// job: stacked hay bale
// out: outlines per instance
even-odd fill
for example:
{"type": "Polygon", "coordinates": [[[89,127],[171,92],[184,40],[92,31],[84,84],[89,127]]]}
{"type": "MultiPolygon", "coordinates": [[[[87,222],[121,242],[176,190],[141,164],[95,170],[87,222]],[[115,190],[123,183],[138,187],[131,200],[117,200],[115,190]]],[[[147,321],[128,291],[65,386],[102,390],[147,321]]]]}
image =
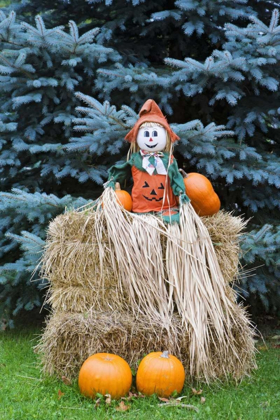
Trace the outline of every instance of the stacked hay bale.
{"type": "Polygon", "coordinates": [[[230,213],[224,211],[220,211],[211,217],[202,217],[202,221],[207,228],[216,251],[217,258],[225,280],[226,282],[231,283],[238,279],[240,272],[239,262],[240,258],[240,239],[246,226],[247,222],[240,217],[235,217],[230,213]]]}
{"type": "MultiPolygon", "coordinates": [[[[47,243],[42,263],[42,275],[48,279],[50,284],[47,300],[52,305],[52,312],[49,318],[43,335],[37,349],[42,356],[43,368],[46,373],[70,377],[75,377],[85,359],[92,354],[98,352],[110,352],[120,355],[134,368],[143,355],[152,351],[167,350],[181,359],[188,373],[189,367],[189,348],[188,335],[182,324],[180,317],[176,313],[172,314],[171,330],[154,319],[153,323],[140,309],[138,314],[131,310],[128,294],[117,276],[118,264],[112,257],[112,248],[105,229],[101,230],[102,249],[97,246],[95,225],[96,217],[95,211],[89,208],[81,211],[70,211],[57,217],[49,226],[47,243]]],[[[202,219],[209,232],[217,253],[217,257],[226,282],[232,282],[238,273],[239,249],[239,237],[245,224],[241,219],[224,212],[220,212],[213,216],[202,219]]],[[[240,351],[238,365],[234,359],[225,373],[219,363],[219,355],[213,345],[210,377],[221,377],[231,372],[236,378],[242,376],[252,368],[254,363],[248,347],[243,345],[244,338],[238,333],[236,337],[240,351]]],[[[162,251],[164,255],[165,244],[163,236],[162,241],[162,251]]]]}
{"type": "MultiPolygon", "coordinates": [[[[50,284],[46,300],[52,306],[52,312],[47,321],[46,327],[40,343],[37,347],[37,351],[42,354],[43,369],[47,373],[75,377],[85,359],[96,352],[111,352],[119,355],[126,359],[130,364],[135,366],[142,355],[151,351],[156,348],[166,349],[173,353],[180,353],[179,348],[175,348],[178,339],[172,339],[165,329],[155,323],[151,324],[147,318],[140,313],[137,317],[129,308],[127,295],[116,275],[116,267],[112,267],[112,260],[109,255],[111,251],[109,245],[102,256],[103,263],[100,267],[100,257],[95,235],[95,213],[92,209],[82,211],[71,211],[58,217],[49,224],[47,243],[42,263],[42,275],[48,279],[50,284]]],[[[108,238],[104,233],[103,244],[110,243],[108,238]]],[[[179,324],[179,319],[174,318],[174,323],[179,324]]]]}
{"type": "MultiPolygon", "coordinates": [[[[51,283],[47,300],[55,311],[72,312],[82,313],[92,308],[102,311],[106,311],[112,309],[121,309],[125,302],[125,297],[124,293],[120,295],[115,274],[115,267],[112,267],[111,260],[109,255],[110,249],[105,247],[105,253],[102,257],[104,262],[102,268],[99,263],[99,249],[96,241],[95,230],[95,211],[79,211],[81,212],[72,211],[57,217],[49,226],[47,244],[43,261],[43,273],[51,283]]],[[[104,244],[108,244],[108,238],[104,236],[102,239],[104,244]]]]}

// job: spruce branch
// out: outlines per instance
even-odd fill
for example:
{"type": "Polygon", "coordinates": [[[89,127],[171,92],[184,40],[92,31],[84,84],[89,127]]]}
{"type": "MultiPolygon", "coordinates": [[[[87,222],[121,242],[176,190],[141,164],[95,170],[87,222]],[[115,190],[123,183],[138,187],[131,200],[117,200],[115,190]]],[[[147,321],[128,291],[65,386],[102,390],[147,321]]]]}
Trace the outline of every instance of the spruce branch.
{"type": "Polygon", "coordinates": [[[278,9],[274,9],[272,14],[271,23],[270,21],[269,31],[272,33],[274,33],[274,28],[276,28],[278,24],[279,18],[279,11],[278,9]]]}
{"type": "Polygon", "coordinates": [[[43,20],[40,15],[37,15],[35,18],[36,25],[38,30],[43,38],[44,34],[45,36],[46,30],[43,20]]]}
{"type": "MultiPolygon", "coordinates": [[[[17,67],[14,62],[13,65],[4,55],[0,53],[0,60],[1,60],[7,64],[8,64],[8,66],[12,68],[16,71],[19,71],[26,75],[29,79],[34,80],[34,75],[33,77],[32,73],[31,73],[20,67],[17,67]]],[[[26,56],[25,54],[24,59],[26,56]]],[[[23,53],[22,56],[23,58],[23,53]]]]}
{"type": "Polygon", "coordinates": [[[100,69],[99,70],[98,68],[97,73],[107,75],[113,77],[118,77],[124,79],[125,79],[126,75],[122,75],[114,72],[112,71],[100,69]]]}
{"type": "Polygon", "coordinates": [[[38,34],[38,30],[37,30],[31,25],[25,22],[22,22],[21,25],[24,29],[28,30],[34,33],[34,35],[37,35],[38,34]]]}
{"type": "Polygon", "coordinates": [[[78,28],[74,21],[69,21],[70,33],[73,38],[75,43],[77,44],[78,42],[79,37],[79,33],[78,28]]]}
{"type": "MultiPolygon", "coordinates": [[[[4,193],[0,193],[1,195],[1,197],[5,197],[9,199],[11,199],[17,201],[22,201],[27,203],[28,202],[28,198],[26,197],[22,197],[18,195],[8,194],[4,193]]],[[[47,200],[43,201],[48,205],[57,208],[59,208],[59,206],[52,203],[47,200]]],[[[12,192],[14,192],[16,194],[22,193],[22,191],[17,189],[13,189],[12,192]]]]}
{"type": "Polygon", "coordinates": [[[1,33],[0,35],[2,38],[2,42],[4,42],[8,44],[17,46],[21,48],[23,48],[26,46],[22,44],[21,44],[8,40],[5,39],[1,33]]]}
{"type": "Polygon", "coordinates": [[[108,113],[106,113],[106,103],[105,101],[105,105],[102,106],[98,101],[91,97],[87,95],[85,95],[80,92],[76,92],[75,95],[77,97],[89,105],[93,108],[97,110],[101,115],[103,115],[112,120],[123,128],[125,129],[128,127],[118,119],[112,116],[113,115],[108,115],[108,113]],[[102,109],[105,108],[105,110],[102,109]]]}
{"type": "MultiPolygon", "coordinates": [[[[258,32],[260,29],[266,33],[269,31],[269,28],[259,19],[255,16],[251,16],[250,19],[254,24],[255,22],[255,25],[259,27],[258,32]]],[[[256,32],[256,30],[254,27],[253,30],[254,31],[256,32]]],[[[251,31],[251,28],[250,29],[251,31]]]]}

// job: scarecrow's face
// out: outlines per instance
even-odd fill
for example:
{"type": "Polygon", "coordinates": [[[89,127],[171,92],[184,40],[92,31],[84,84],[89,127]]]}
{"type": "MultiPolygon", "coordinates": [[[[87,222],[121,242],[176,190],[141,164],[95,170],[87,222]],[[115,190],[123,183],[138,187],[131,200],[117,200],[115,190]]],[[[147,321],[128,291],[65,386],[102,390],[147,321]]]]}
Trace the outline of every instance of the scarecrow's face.
{"type": "Polygon", "coordinates": [[[167,136],[165,128],[157,125],[149,127],[142,127],[139,129],[136,141],[140,149],[146,151],[150,152],[161,151],[165,149],[167,136]]]}

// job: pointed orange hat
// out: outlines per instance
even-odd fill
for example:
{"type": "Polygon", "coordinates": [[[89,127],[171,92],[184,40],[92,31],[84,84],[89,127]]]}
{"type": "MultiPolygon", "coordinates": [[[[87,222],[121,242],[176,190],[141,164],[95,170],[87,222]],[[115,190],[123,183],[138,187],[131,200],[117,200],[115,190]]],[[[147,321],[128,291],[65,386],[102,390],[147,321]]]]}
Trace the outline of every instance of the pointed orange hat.
{"type": "Polygon", "coordinates": [[[180,139],[172,130],[162,112],[154,100],[150,99],[145,102],[140,111],[139,116],[140,117],[130,132],[125,136],[125,140],[131,143],[136,141],[138,131],[141,125],[146,122],[154,122],[159,124],[163,126],[167,131],[170,137],[172,143],[180,139]]]}

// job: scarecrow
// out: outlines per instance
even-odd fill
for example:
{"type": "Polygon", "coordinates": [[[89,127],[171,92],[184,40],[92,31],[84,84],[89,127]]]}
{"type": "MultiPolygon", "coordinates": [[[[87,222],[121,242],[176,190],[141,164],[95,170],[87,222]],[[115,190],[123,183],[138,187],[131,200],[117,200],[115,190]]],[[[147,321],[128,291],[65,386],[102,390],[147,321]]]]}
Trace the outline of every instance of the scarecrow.
{"type": "MultiPolygon", "coordinates": [[[[195,376],[209,377],[215,369],[214,364],[220,363],[222,369],[227,370],[226,364],[231,363],[238,355],[241,340],[243,348],[252,357],[252,335],[246,313],[242,307],[236,303],[234,292],[223,277],[209,233],[199,216],[192,206],[192,202],[186,194],[185,184],[172,153],[174,143],[180,139],[172,130],[157,104],[152,100],[148,100],[141,109],[138,120],[132,129],[125,138],[131,145],[127,162],[122,165],[115,165],[109,171],[109,177],[103,196],[103,211],[119,265],[119,273],[123,284],[130,290],[131,302],[137,311],[141,311],[151,319],[156,319],[169,331],[173,329],[172,316],[177,310],[181,318],[182,325],[189,338],[190,373],[195,376]],[[121,217],[121,213],[116,206],[112,212],[109,208],[113,200],[111,194],[116,182],[124,183],[132,175],[133,180],[132,197],[132,214],[127,218],[121,217]],[[162,247],[162,237],[165,237],[165,248],[162,247]]],[[[200,202],[204,204],[213,199],[201,190],[200,202]]],[[[219,200],[214,213],[219,211],[220,204],[219,200]]]]}
{"type": "Polygon", "coordinates": [[[132,211],[135,213],[152,213],[156,214],[168,223],[179,222],[179,196],[181,202],[187,202],[189,200],[185,193],[185,187],[183,178],[178,169],[177,163],[172,154],[173,145],[179,138],[172,130],[166,120],[157,104],[152,100],[148,100],[143,106],[140,112],[140,117],[131,131],[127,134],[125,138],[131,145],[130,152],[131,156],[125,164],[117,166],[113,166],[109,171],[109,181],[105,186],[114,188],[115,182],[125,183],[128,178],[132,175],[133,180],[132,197],[132,211]]]}
{"type": "Polygon", "coordinates": [[[236,302],[236,294],[230,284],[237,270],[238,258],[237,238],[244,224],[238,219],[227,213],[219,211],[220,202],[213,190],[210,195],[209,189],[200,191],[198,201],[193,197],[191,189],[186,191],[186,185],[173,154],[173,144],[180,139],[173,131],[156,103],[149,99],[142,107],[138,121],[125,138],[131,144],[127,162],[112,167],[103,193],[95,206],[59,216],[50,226],[46,250],[43,260],[43,274],[54,285],[50,300],[56,310],[48,324],[40,346],[45,359],[45,369],[48,373],[74,371],[78,365],[78,361],[97,351],[114,352],[135,363],[148,351],[168,350],[183,360],[187,374],[209,382],[216,378],[224,378],[229,375],[239,378],[249,373],[255,365],[254,354],[254,332],[244,308],[236,302]],[[130,212],[120,205],[116,189],[116,183],[123,185],[132,177],[133,181],[130,212]],[[74,285],[75,293],[83,302],[80,312],[76,307],[74,313],[71,305],[74,285]],[[210,203],[212,207],[214,198],[215,214],[207,218],[201,218],[210,203]],[[222,248],[215,248],[213,242],[222,243],[222,248]],[[234,264],[227,254],[235,255],[234,264]],[[78,344],[70,351],[70,342],[78,344]],[[85,311],[89,311],[87,317],[82,316],[85,311]]]}

